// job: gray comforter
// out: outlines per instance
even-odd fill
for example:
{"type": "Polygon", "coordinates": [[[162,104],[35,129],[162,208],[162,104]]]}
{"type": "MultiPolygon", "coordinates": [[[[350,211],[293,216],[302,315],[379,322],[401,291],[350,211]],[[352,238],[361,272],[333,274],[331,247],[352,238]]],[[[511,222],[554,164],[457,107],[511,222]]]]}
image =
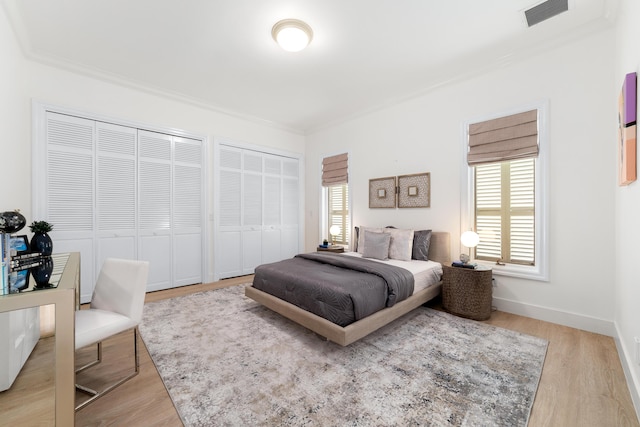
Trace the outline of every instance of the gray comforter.
{"type": "Polygon", "coordinates": [[[256,268],[253,287],[268,293],[324,318],[341,326],[350,324],[386,307],[390,307],[412,295],[414,288],[414,279],[409,270],[365,259],[336,254],[322,252],[318,253],[300,254],[293,258],[274,263],[262,265],[256,268]]]}

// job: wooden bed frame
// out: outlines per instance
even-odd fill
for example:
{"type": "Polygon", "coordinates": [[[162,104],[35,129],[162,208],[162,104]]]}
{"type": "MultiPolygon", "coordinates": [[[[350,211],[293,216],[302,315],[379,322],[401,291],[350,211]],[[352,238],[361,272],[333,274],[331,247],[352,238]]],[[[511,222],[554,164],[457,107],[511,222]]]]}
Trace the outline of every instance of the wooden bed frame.
{"type": "MultiPolygon", "coordinates": [[[[416,308],[440,294],[441,290],[441,283],[420,291],[391,307],[385,308],[369,316],[344,327],[340,326],[310,312],[304,310],[290,303],[250,286],[245,287],[245,295],[274,311],[291,320],[342,346],[346,346],[356,341],[416,308]]],[[[445,264],[450,263],[450,237],[448,232],[432,232],[429,254],[429,259],[445,264]]]]}

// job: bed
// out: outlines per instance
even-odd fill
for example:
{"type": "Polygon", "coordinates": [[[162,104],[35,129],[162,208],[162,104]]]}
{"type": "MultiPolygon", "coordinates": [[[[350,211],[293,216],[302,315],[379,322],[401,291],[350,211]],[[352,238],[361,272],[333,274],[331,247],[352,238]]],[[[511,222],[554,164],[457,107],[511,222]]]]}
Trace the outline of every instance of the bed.
{"type": "MultiPolygon", "coordinates": [[[[441,291],[441,281],[439,276],[434,284],[431,278],[431,284],[424,285],[419,271],[412,271],[413,281],[410,294],[403,299],[401,294],[407,290],[398,290],[397,300],[391,304],[386,300],[385,306],[367,315],[367,310],[362,310],[365,316],[357,319],[347,325],[340,325],[319,315],[304,309],[293,303],[283,300],[284,295],[276,296],[270,293],[280,294],[270,290],[269,292],[259,289],[259,283],[267,281],[274,283],[280,282],[285,283],[291,281],[291,273],[279,273],[280,263],[257,267],[253,285],[245,287],[245,295],[263,305],[289,319],[340,345],[345,346],[354,342],[398,318],[428,301],[439,295],[441,291]]],[[[428,247],[428,258],[432,264],[436,263],[445,264],[450,262],[450,238],[448,232],[430,232],[430,243],[428,247]]],[[[346,253],[342,255],[328,254],[308,254],[312,260],[319,257],[361,258],[358,253],[346,253]]],[[[389,260],[381,263],[402,266],[404,261],[389,260]]],[[[429,275],[433,276],[433,273],[423,273],[422,276],[429,275]]],[[[299,258],[297,257],[283,262],[288,262],[299,258]]],[[[374,264],[378,261],[368,261],[374,264]]],[[[390,294],[391,299],[396,298],[390,294]]]]}

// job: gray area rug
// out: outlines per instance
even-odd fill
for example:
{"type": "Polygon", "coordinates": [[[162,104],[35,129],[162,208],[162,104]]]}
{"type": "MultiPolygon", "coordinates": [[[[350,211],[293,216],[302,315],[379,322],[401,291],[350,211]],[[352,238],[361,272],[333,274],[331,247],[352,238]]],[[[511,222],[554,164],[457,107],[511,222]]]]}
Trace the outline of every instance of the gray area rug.
{"type": "Polygon", "coordinates": [[[421,307],[348,347],[332,343],[245,297],[243,285],[146,304],[140,332],[153,360],[186,426],[410,426],[526,426],[548,348],[545,340],[457,317],[425,307],[421,307]]]}

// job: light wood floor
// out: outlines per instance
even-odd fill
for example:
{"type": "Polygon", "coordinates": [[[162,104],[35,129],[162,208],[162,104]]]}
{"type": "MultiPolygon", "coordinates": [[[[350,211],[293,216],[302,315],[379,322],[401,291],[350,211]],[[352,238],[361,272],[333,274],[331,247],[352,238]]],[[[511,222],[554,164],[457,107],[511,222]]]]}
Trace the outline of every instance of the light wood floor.
{"type": "MultiPolygon", "coordinates": [[[[629,393],[613,338],[502,312],[494,312],[487,323],[547,339],[549,345],[542,376],[530,418],[529,427],[610,426],[640,426],[629,393]]],[[[76,413],[76,426],[182,426],[180,419],[143,343],[140,347],[140,375],[76,413]]],[[[11,389],[0,394],[0,425],[49,426],[53,424],[53,357],[51,352],[55,337],[41,340],[11,389]]],[[[99,378],[105,371],[112,375],[132,369],[132,334],[122,334],[104,342],[104,358],[100,368],[94,368],[91,376],[84,373],[78,376],[78,383],[100,386],[99,378]]],[[[190,286],[147,294],[146,302],[184,295],[195,292],[246,283],[249,278],[245,277],[208,284],[190,286]]],[[[77,364],[91,357],[91,351],[83,350],[77,354],[77,364]]],[[[77,399],[83,398],[78,392],[77,399]]]]}

